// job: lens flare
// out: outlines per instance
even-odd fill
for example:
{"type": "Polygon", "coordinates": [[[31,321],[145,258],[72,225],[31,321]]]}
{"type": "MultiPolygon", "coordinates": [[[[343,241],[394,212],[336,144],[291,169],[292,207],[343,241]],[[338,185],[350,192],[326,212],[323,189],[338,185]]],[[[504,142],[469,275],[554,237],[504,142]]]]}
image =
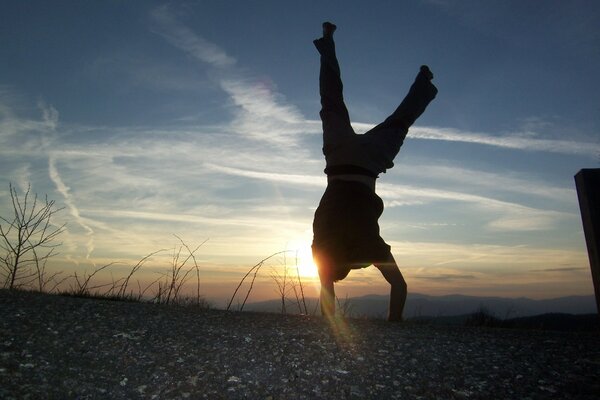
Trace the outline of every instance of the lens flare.
{"type": "Polygon", "coordinates": [[[295,259],[294,266],[297,266],[300,276],[306,278],[318,278],[318,270],[313,260],[311,246],[311,242],[307,240],[295,240],[290,242],[287,247],[295,259]]]}

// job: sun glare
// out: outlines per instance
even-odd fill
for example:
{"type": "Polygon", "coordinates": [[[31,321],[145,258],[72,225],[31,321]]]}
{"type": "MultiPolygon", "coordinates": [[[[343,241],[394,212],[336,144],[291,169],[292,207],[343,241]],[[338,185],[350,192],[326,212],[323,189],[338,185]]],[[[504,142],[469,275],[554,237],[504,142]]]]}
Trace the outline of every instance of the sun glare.
{"type": "Polygon", "coordinates": [[[288,248],[292,254],[291,255],[295,258],[295,262],[292,264],[295,266],[297,265],[299,273],[301,277],[310,278],[314,278],[318,277],[318,273],[317,268],[313,260],[311,248],[311,244],[309,241],[301,240],[291,241],[288,248]]]}

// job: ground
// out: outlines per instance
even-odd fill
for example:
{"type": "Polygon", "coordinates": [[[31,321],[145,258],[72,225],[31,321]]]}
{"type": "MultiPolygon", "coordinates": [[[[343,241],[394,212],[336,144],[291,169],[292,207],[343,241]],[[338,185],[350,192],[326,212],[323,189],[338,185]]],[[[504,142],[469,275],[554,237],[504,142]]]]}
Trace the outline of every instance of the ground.
{"type": "Polygon", "coordinates": [[[0,399],[70,398],[85,399],[175,399],[186,398],[311,399],[315,398],[440,399],[597,399],[600,395],[600,349],[597,333],[543,331],[471,327],[436,326],[360,319],[340,321],[333,326],[319,317],[211,310],[148,304],[74,298],[31,293],[0,291],[0,399]]]}

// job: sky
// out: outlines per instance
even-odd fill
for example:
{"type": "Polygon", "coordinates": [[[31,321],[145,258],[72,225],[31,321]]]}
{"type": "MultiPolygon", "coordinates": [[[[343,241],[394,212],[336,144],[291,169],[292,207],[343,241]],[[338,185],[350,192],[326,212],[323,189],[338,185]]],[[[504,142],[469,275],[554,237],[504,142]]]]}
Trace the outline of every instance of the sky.
{"type": "MultiPolygon", "coordinates": [[[[64,207],[52,223],[67,223],[59,253],[52,261],[51,268],[81,275],[113,261],[110,274],[118,277],[148,253],[166,249],[149,260],[138,279],[167,270],[181,239],[192,248],[202,244],[196,253],[204,295],[218,304],[228,298],[247,269],[272,254],[287,250],[285,264],[300,265],[310,295],[318,288],[310,258],[313,213],[326,186],[318,96],[318,55],[311,42],[320,35],[323,20],[337,23],[336,40],[347,104],[356,132],[363,132],[386,118],[403,98],[422,63],[430,66],[440,93],[410,131],[393,167],[377,180],[377,192],[386,204],[380,227],[413,293],[543,298],[594,294],[573,176],[582,168],[600,168],[600,3],[593,1],[471,1],[427,0],[406,2],[320,1],[287,2],[267,1],[85,1],[3,1],[0,8],[0,216],[11,215],[9,181],[21,193],[28,188],[64,207]]],[[[339,295],[386,294],[388,287],[373,267],[354,272],[337,286],[339,295]]],[[[252,300],[277,297],[273,276],[281,256],[261,272],[252,300]]]]}

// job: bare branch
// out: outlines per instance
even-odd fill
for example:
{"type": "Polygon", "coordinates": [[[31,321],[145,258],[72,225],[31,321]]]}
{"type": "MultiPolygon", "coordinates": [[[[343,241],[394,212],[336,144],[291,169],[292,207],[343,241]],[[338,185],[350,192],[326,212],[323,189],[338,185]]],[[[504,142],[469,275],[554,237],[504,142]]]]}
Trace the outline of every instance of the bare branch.
{"type": "MultiPolygon", "coordinates": [[[[247,277],[254,271],[258,269],[262,266],[264,262],[275,256],[276,256],[285,252],[286,251],[282,251],[273,254],[260,261],[259,263],[250,268],[250,269],[244,276],[239,283],[234,292],[230,300],[226,309],[226,310],[230,310],[231,305],[238,291],[247,277]]],[[[255,278],[258,271],[256,271],[254,275],[254,278],[255,278]]],[[[250,291],[249,291],[246,297],[246,300],[248,296],[250,291]]],[[[254,282],[253,278],[252,282],[254,282]]],[[[245,300],[244,303],[245,305],[245,300]]]]}
{"type": "Polygon", "coordinates": [[[55,209],[55,201],[49,201],[46,195],[44,202],[38,202],[38,195],[33,193],[33,201],[31,201],[31,186],[30,184],[24,194],[20,197],[15,187],[9,182],[9,189],[14,216],[12,220],[0,216],[0,249],[2,253],[0,257],[0,279],[4,279],[4,288],[26,287],[33,284],[32,276],[37,277],[37,288],[41,290],[45,284],[45,263],[51,257],[56,255],[55,248],[62,244],[54,242],[60,234],[64,232],[65,224],[54,228],[50,219],[63,208],[55,209]]]}
{"type": "Polygon", "coordinates": [[[198,307],[200,304],[200,280],[199,267],[197,263],[197,261],[195,257],[195,252],[203,245],[208,241],[208,238],[205,240],[192,251],[187,245],[179,236],[175,235],[174,235],[188,251],[193,260],[196,271],[197,279],[197,291],[196,300],[198,307]]]}
{"type": "Polygon", "coordinates": [[[144,257],[140,260],[138,262],[132,269],[127,277],[126,277],[117,294],[118,297],[124,296],[128,285],[130,280],[134,273],[138,271],[148,259],[157,254],[161,252],[166,251],[166,249],[162,249],[151,253],[144,257]]]}

